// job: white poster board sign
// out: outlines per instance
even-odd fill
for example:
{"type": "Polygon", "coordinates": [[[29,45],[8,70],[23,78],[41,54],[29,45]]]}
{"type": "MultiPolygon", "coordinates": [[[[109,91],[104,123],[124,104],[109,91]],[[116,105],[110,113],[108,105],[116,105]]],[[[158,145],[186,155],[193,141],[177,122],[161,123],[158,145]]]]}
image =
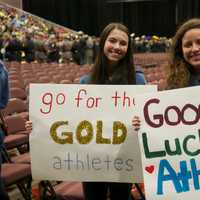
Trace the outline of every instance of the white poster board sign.
{"type": "Polygon", "coordinates": [[[156,86],[132,85],[112,85],[79,85],[45,84],[31,84],[30,89],[30,119],[33,123],[33,129],[30,138],[31,161],[33,178],[36,179],[86,181],[102,181],[125,182],[140,182],[143,180],[141,166],[141,159],[137,135],[134,131],[132,125],[132,120],[135,115],[135,106],[140,102],[135,102],[135,95],[147,92],[153,92],[157,90],[156,86]]]}
{"type": "Polygon", "coordinates": [[[200,117],[200,99],[199,95],[200,87],[190,87],[192,88],[179,89],[154,93],[155,94],[148,94],[136,96],[136,102],[140,102],[137,108],[143,111],[143,115],[141,116],[142,126],[139,132],[139,138],[141,150],[144,177],[146,200],[185,200],[192,199],[197,200],[200,196],[200,117]]]}

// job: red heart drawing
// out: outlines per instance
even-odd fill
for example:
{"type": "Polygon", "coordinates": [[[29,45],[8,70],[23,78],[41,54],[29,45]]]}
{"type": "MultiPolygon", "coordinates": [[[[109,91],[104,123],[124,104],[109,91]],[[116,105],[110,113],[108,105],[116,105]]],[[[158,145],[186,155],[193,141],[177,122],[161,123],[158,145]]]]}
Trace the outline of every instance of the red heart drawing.
{"type": "Polygon", "coordinates": [[[152,174],[154,170],[154,166],[152,165],[148,166],[146,166],[145,169],[147,172],[151,174],[151,172],[152,174]]]}

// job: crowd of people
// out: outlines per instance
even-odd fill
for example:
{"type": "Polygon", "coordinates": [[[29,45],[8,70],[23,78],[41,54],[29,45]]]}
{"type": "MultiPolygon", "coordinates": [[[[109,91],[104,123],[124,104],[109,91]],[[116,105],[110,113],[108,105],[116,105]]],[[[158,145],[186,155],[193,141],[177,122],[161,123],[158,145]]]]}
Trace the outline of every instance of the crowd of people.
{"type": "MultiPolygon", "coordinates": [[[[77,32],[55,24],[20,10],[7,6],[4,4],[0,4],[0,49],[0,58],[7,61],[46,62],[55,62],[62,63],[75,62],[80,65],[93,63],[97,53],[99,44],[99,38],[95,36],[90,36],[80,31],[77,32]]],[[[132,43],[135,53],[154,52],[167,52],[170,45],[170,39],[165,37],[151,36],[146,36],[136,37],[135,34],[131,34],[132,38],[132,43]]]]}
{"type": "Polygon", "coordinates": [[[1,58],[7,61],[19,61],[34,62],[32,61],[41,62],[50,62],[67,63],[73,61],[81,65],[86,63],[90,64],[93,63],[97,48],[98,44],[98,40],[96,37],[85,34],[81,31],[77,32],[55,24],[37,17],[25,12],[7,6],[3,4],[0,4],[0,37],[0,58],[1,58]]]}
{"type": "Polygon", "coordinates": [[[171,38],[164,37],[160,37],[155,35],[151,36],[145,35],[140,36],[142,37],[134,37],[133,40],[133,45],[134,53],[147,53],[151,52],[155,53],[160,52],[168,52],[171,45],[171,38]]]}

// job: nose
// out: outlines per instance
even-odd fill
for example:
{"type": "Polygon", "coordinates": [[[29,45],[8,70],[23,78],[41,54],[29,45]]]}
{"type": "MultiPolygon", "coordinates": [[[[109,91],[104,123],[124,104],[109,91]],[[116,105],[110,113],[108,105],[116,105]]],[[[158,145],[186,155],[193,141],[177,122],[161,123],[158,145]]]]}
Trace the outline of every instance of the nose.
{"type": "Polygon", "coordinates": [[[200,45],[196,43],[193,43],[192,46],[192,51],[198,51],[200,49],[200,45]]]}
{"type": "Polygon", "coordinates": [[[120,47],[120,45],[117,41],[114,46],[114,48],[119,49],[120,47]]]}

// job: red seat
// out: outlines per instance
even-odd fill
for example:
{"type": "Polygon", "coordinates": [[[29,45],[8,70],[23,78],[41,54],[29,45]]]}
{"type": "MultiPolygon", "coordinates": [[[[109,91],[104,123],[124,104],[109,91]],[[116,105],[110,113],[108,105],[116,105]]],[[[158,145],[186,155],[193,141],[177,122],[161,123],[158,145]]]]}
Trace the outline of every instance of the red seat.
{"type": "Polygon", "coordinates": [[[64,79],[60,81],[60,84],[71,84],[73,82],[70,80],[64,79]]]}
{"type": "Polygon", "coordinates": [[[16,88],[18,87],[14,88],[11,88],[10,91],[11,98],[18,98],[24,100],[28,99],[27,98],[27,96],[24,89],[20,88],[16,88]]]}
{"type": "Polygon", "coordinates": [[[32,179],[31,174],[31,165],[29,164],[23,164],[7,163],[3,163],[1,167],[1,175],[4,180],[5,185],[6,187],[15,184],[18,188],[23,196],[25,200],[30,200],[31,198],[31,183],[32,179]]]}
{"type": "Polygon", "coordinates": [[[84,200],[83,190],[82,188],[82,184],[79,182],[67,182],[67,181],[59,183],[53,186],[52,185],[49,181],[42,181],[40,182],[40,186],[42,189],[43,193],[41,197],[41,199],[53,199],[53,198],[57,199],[57,198],[61,200],[84,200]]]}
{"type": "Polygon", "coordinates": [[[132,199],[137,200],[145,200],[144,187],[144,183],[135,183],[132,188],[131,191],[131,195],[132,199]]]}
{"type": "Polygon", "coordinates": [[[11,161],[14,163],[21,163],[30,164],[31,162],[30,153],[28,152],[26,153],[20,154],[16,156],[11,157],[11,161]]]}
{"type": "Polygon", "coordinates": [[[82,186],[83,185],[79,182],[62,182],[62,183],[55,185],[54,188],[55,192],[59,199],[64,200],[83,200],[84,198],[82,186]]]}
{"type": "Polygon", "coordinates": [[[8,115],[13,115],[13,114],[21,116],[24,119],[28,119],[29,114],[28,113],[28,109],[26,104],[20,99],[16,98],[12,98],[10,99],[9,100],[9,101],[6,107],[3,111],[3,112],[5,116],[8,115]]]}
{"type": "Polygon", "coordinates": [[[15,87],[24,89],[24,85],[21,81],[17,80],[10,80],[9,82],[10,88],[15,88],[15,87]]]}
{"type": "MultiPolygon", "coordinates": [[[[15,115],[17,116],[14,115],[10,116],[5,117],[4,122],[5,120],[5,124],[7,127],[7,135],[4,140],[5,145],[7,149],[16,148],[20,151],[21,147],[26,147],[25,149],[28,150],[29,148],[29,131],[26,131],[25,125],[25,121],[22,117],[15,115]]],[[[24,152],[24,148],[23,149],[24,152]]]]}
{"type": "Polygon", "coordinates": [[[29,131],[26,130],[25,125],[25,121],[27,121],[20,116],[16,115],[12,115],[10,116],[6,116],[5,119],[4,119],[7,126],[7,131],[9,135],[14,134],[24,134],[29,135],[29,131]]]}
{"type": "Polygon", "coordinates": [[[5,146],[7,149],[11,149],[19,147],[23,145],[28,144],[29,140],[29,136],[27,135],[21,134],[17,134],[15,135],[11,135],[5,136],[4,142],[5,146]]]}
{"type": "Polygon", "coordinates": [[[24,177],[32,175],[31,174],[31,168],[30,164],[23,164],[7,163],[3,163],[2,166],[2,176],[4,179],[6,187],[7,186],[8,186],[14,183],[15,182],[16,182],[23,179],[24,177]]]}

